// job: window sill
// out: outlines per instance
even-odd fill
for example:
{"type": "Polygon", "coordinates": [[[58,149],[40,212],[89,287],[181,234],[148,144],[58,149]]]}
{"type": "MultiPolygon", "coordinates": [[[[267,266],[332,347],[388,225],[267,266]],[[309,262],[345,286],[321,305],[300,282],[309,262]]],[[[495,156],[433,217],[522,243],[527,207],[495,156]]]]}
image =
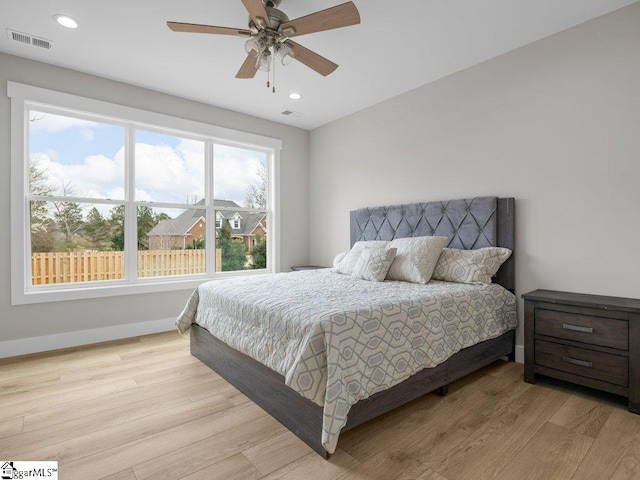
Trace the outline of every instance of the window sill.
{"type": "Polygon", "coordinates": [[[255,271],[244,271],[220,273],[210,277],[202,275],[185,278],[170,278],[148,279],[143,283],[110,282],[106,284],[90,285],[85,283],[75,285],[65,284],[53,285],[45,287],[35,287],[25,292],[13,292],[12,297],[12,305],[20,305],[100,298],[129,295],[156,293],[170,291],[191,290],[206,282],[241,276],[249,276],[273,273],[269,270],[257,270],[255,271]]]}

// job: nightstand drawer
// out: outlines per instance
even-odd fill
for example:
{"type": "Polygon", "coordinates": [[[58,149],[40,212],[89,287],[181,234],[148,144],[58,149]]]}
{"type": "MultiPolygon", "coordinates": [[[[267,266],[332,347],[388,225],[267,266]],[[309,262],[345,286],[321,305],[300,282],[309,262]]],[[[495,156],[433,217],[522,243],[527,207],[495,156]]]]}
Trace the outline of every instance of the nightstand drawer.
{"type": "Polygon", "coordinates": [[[535,355],[535,364],[570,373],[623,386],[628,386],[628,357],[599,352],[540,340],[536,340],[535,355]]]}
{"type": "Polygon", "coordinates": [[[628,350],[628,322],[624,320],[619,320],[573,313],[542,309],[535,309],[535,334],[548,336],[590,344],[614,348],[622,350],[628,350]]]}

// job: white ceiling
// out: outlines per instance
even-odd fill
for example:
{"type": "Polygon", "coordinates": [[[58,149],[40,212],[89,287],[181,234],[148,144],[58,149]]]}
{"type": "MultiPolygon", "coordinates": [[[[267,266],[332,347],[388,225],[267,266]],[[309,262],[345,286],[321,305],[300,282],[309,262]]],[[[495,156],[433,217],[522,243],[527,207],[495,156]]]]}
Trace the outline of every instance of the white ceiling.
{"type": "MultiPolygon", "coordinates": [[[[248,16],[240,0],[112,0],[105,2],[79,0],[0,0],[0,51],[124,82],[307,129],[314,128],[445,76],[632,3],[637,0],[354,0],[362,18],[360,25],[297,37],[296,41],[341,65],[333,74],[323,77],[297,62],[276,71],[276,94],[266,87],[266,73],[260,72],[251,80],[234,79],[245,57],[243,39],[231,36],[174,33],[167,28],[166,20],[246,28],[248,16]],[[4,33],[7,28],[53,41],[53,49],[47,50],[10,41],[4,33]],[[78,19],[82,25],[76,30],[66,30],[52,21],[53,14],[66,14],[78,19]],[[285,109],[303,113],[299,118],[286,117],[281,114],[285,109]],[[304,97],[296,102],[287,98],[292,91],[300,92],[304,97]]],[[[339,4],[346,0],[283,0],[280,9],[293,19],[339,4]]]]}

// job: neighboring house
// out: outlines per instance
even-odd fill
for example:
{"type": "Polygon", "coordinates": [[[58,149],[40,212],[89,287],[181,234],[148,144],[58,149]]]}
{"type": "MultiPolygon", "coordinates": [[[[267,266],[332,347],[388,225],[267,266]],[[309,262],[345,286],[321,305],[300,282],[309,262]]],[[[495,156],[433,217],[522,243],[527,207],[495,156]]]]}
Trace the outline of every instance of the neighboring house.
{"type": "MultiPolygon", "coordinates": [[[[174,219],[162,220],[148,233],[149,250],[185,249],[194,247],[198,240],[205,239],[205,213],[204,208],[186,211],[174,219]]],[[[265,237],[267,227],[266,214],[262,213],[242,212],[224,209],[226,207],[230,209],[241,208],[237,203],[227,200],[214,200],[216,207],[222,209],[216,210],[216,236],[225,221],[230,225],[232,233],[232,237],[242,240],[247,251],[251,250],[260,236],[265,237]]]]}

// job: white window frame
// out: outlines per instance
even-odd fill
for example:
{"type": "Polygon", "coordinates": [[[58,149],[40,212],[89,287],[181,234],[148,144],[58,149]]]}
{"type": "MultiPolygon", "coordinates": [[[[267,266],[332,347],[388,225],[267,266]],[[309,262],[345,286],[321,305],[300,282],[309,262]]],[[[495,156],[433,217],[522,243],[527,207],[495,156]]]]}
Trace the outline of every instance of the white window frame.
{"type": "Polygon", "coordinates": [[[233,218],[233,220],[232,229],[236,229],[236,230],[241,228],[241,218],[242,218],[239,213],[236,212],[236,213],[233,218]]]}
{"type": "MultiPolygon", "coordinates": [[[[206,280],[236,276],[280,272],[280,200],[279,169],[282,140],[171,116],[14,82],[7,82],[7,94],[11,99],[11,269],[12,305],[94,298],[168,291],[194,288],[206,280]],[[131,275],[121,280],[31,286],[31,276],[28,186],[29,173],[27,117],[29,108],[54,108],[63,115],[65,109],[75,116],[83,114],[94,120],[133,125],[142,129],[158,129],[165,133],[207,140],[205,158],[207,162],[205,170],[211,169],[214,143],[267,152],[269,180],[267,214],[272,225],[267,239],[269,264],[264,271],[215,272],[215,255],[207,254],[207,274],[151,278],[137,278],[131,275]]],[[[125,219],[125,261],[128,272],[136,272],[137,247],[136,214],[131,212],[125,219]]],[[[205,224],[206,238],[216,239],[215,205],[213,205],[212,176],[207,173],[205,212],[207,216],[205,224]]],[[[143,204],[153,207],[171,207],[172,203],[148,202],[143,204]]],[[[133,182],[132,174],[125,172],[125,182],[133,182]]],[[[127,138],[128,148],[134,148],[134,138],[127,138]]],[[[95,199],[97,203],[109,203],[108,200],[95,199]]],[[[131,203],[135,199],[125,199],[131,203]]]]}

